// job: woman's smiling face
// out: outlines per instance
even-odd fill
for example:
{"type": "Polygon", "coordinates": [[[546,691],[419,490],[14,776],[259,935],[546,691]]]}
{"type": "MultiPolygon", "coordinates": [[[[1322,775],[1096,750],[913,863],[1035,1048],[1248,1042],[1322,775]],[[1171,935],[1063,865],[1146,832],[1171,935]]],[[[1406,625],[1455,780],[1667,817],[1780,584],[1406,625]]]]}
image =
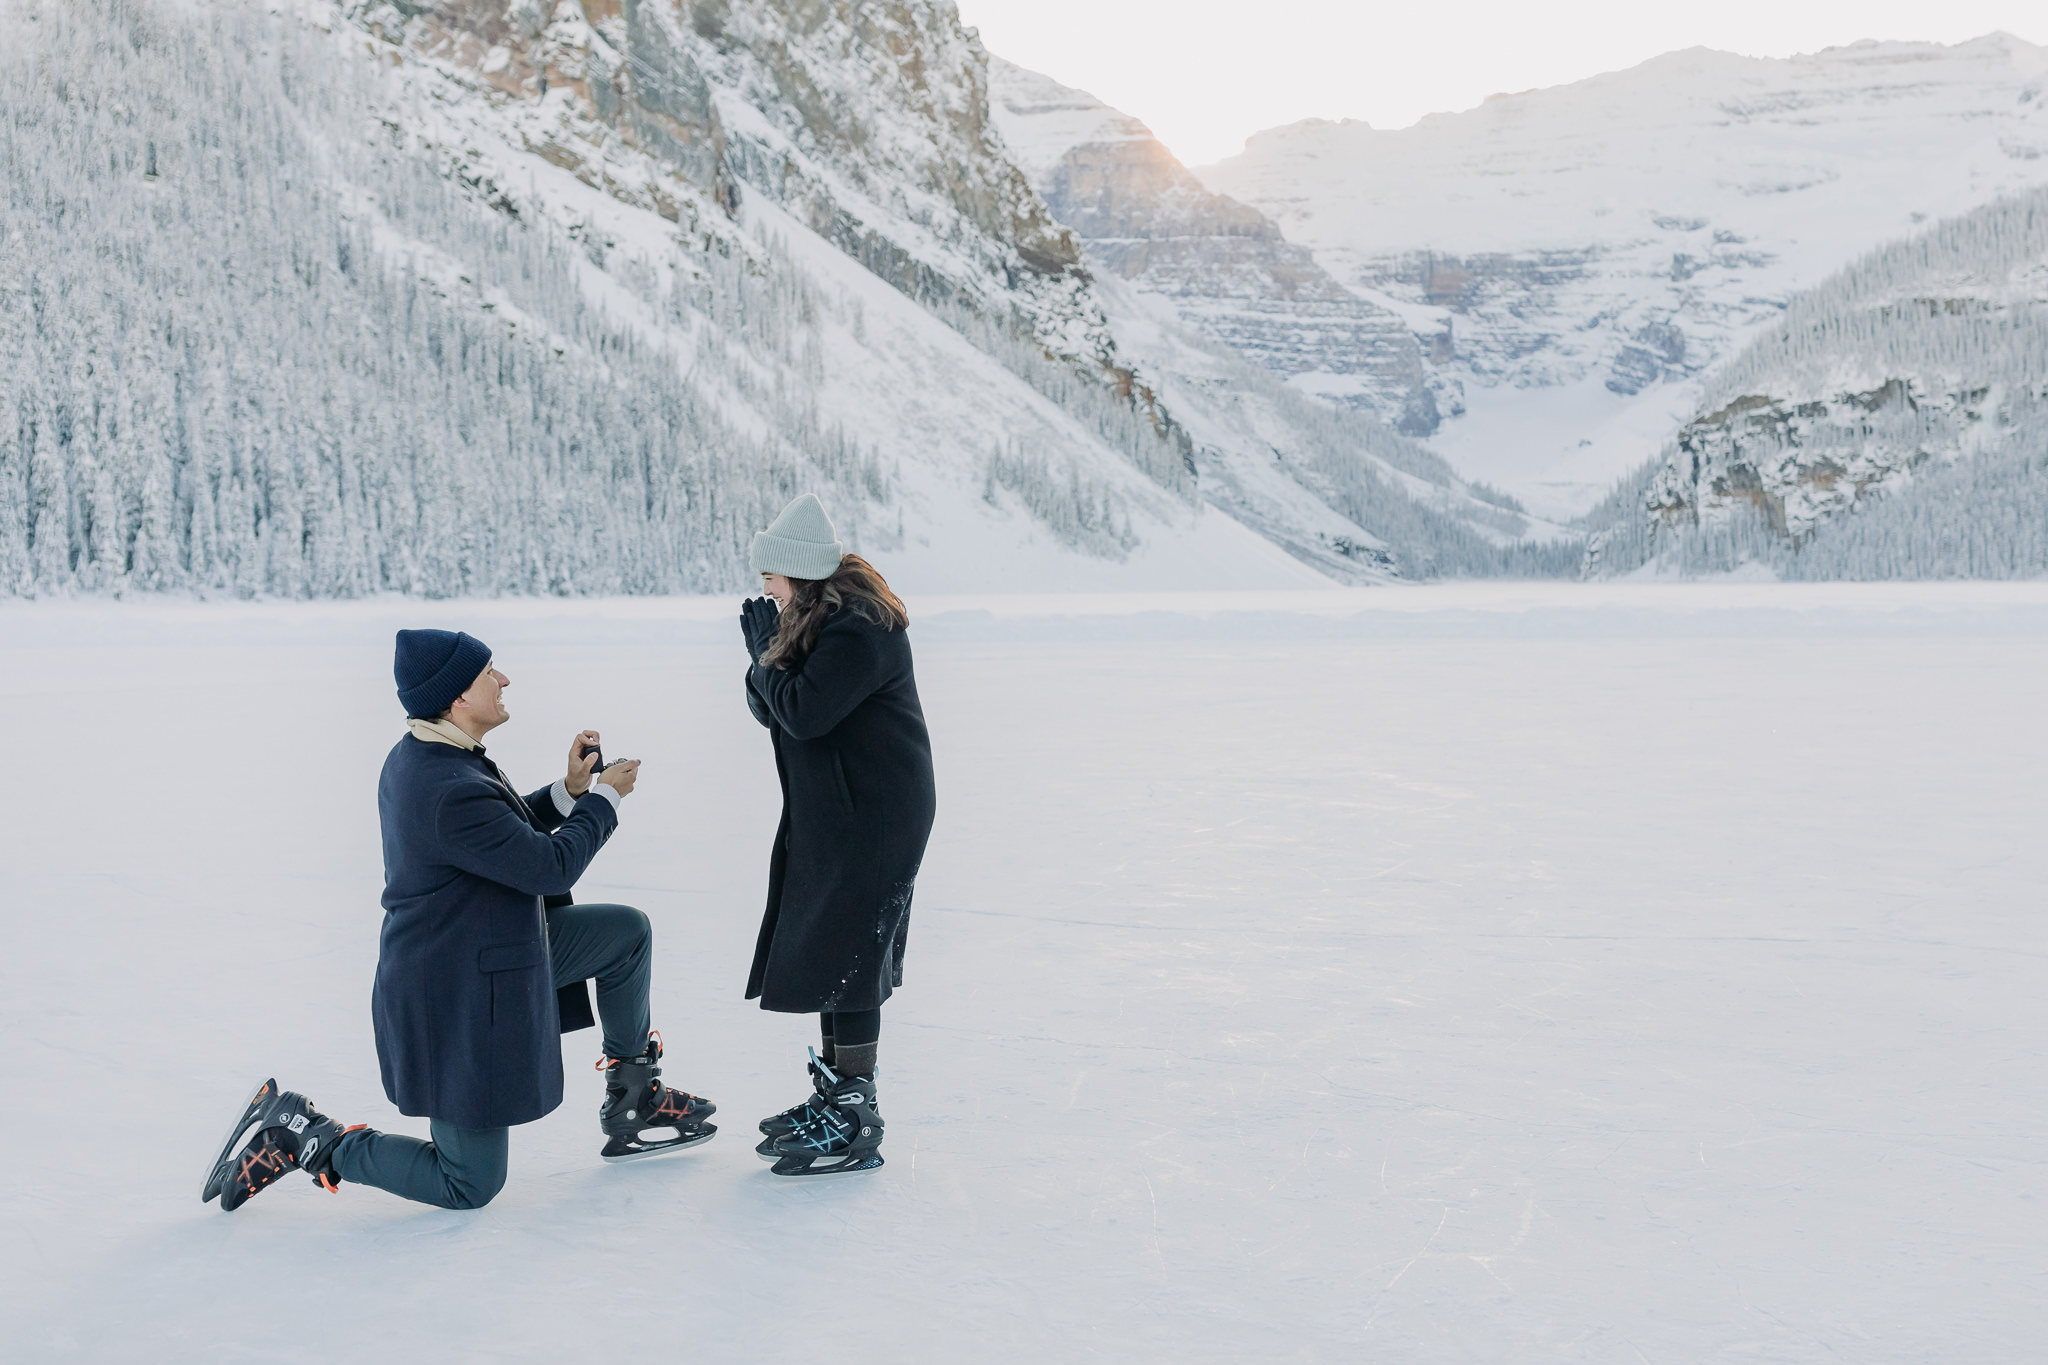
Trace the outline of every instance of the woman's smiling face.
{"type": "Polygon", "coordinates": [[[778,607],[787,607],[793,592],[791,582],[786,576],[774,573],[763,572],[762,576],[764,592],[778,603],[778,607]]]}

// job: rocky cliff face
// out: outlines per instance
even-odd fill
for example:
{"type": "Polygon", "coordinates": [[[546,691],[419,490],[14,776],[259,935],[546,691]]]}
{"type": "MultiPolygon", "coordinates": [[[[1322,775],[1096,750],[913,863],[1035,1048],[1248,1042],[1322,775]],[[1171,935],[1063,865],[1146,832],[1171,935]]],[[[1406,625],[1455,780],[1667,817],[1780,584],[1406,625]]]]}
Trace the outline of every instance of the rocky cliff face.
{"type": "Polygon", "coordinates": [[[1007,143],[1057,219],[1079,235],[1091,266],[1146,294],[1169,300],[1178,314],[1206,334],[1282,377],[1342,376],[1337,397],[1383,417],[1409,436],[1434,432],[1440,418],[1415,339],[1399,316],[1351,294],[1260,211],[1203,187],[1142,124],[1084,93],[996,58],[989,65],[994,115],[1007,143]]]}
{"type": "Polygon", "coordinates": [[[1982,553],[1968,572],[1983,573],[2027,559],[2048,528],[2018,526],[2014,510],[2048,490],[2048,212],[2048,189],[1990,205],[1880,250],[1794,301],[1783,319],[1712,377],[1702,407],[1648,471],[1639,497],[1615,510],[1634,525],[1598,538],[1634,550],[1605,555],[1604,570],[1624,570],[1714,533],[1723,553],[1782,560],[1785,569],[1820,577],[1822,562],[1853,576],[1900,576],[1936,572],[1940,546],[1973,543],[1982,553]]]}
{"type": "Polygon", "coordinates": [[[1917,383],[1894,378],[1865,393],[1837,393],[1795,401],[1747,394],[1686,424],[1678,433],[1674,458],[1662,467],[1644,503],[1648,515],[1664,523],[1717,522],[1737,508],[1756,511],[1778,537],[1804,538],[1826,519],[1849,510],[1867,493],[1911,471],[1940,451],[1953,456],[1964,448],[1973,429],[1983,421],[1988,388],[1979,386],[1959,392],[1916,392],[1917,383]]]}
{"type": "Polygon", "coordinates": [[[751,0],[419,0],[401,5],[374,1],[349,5],[344,15],[393,48],[439,67],[489,100],[519,145],[614,198],[645,207],[709,239],[748,193],[764,196],[903,293],[931,308],[1001,316],[1049,352],[1090,366],[1114,367],[1114,349],[1089,288],[1079,246],[1006,157],[988,120],[986,54],[943,0],[751,0]]]}

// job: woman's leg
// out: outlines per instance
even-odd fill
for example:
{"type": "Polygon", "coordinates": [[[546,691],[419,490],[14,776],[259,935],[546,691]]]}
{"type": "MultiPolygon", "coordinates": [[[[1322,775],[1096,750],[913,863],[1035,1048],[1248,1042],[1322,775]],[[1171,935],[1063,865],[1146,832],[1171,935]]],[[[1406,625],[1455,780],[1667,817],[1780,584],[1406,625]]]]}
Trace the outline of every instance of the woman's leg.
{"type": "Polygon", "coordinates": [[[332,1168],[344,1183],[360,1183],[385,1190],[401,1197],[447,1209],[466,1210],[484,1207],[501,1191],[506,1178],[510,1135],[508,1128],[464,1129],[434,1119],[430,1124],[432,1142],[360,1128],[346,1133],[336,1145],[332,1168]]]}
{"type": "Polygon", "coordinates": [[[871,1076],[875,1070],[880,1026],[880,1012],[878,1008],[862,1011],[837,1011],[830,1015],[829,1034],[836,1061],[831,1064],[841,1076],[871,1076]]]}
{"type": "Polygon", "coordinates": [[[819,1015],[821,1035],[820,1060],[827,1066],[836,1067],[836,1051],[834,1029],[834,1014],[829,1011],[822,1011],[819,1015]]]}

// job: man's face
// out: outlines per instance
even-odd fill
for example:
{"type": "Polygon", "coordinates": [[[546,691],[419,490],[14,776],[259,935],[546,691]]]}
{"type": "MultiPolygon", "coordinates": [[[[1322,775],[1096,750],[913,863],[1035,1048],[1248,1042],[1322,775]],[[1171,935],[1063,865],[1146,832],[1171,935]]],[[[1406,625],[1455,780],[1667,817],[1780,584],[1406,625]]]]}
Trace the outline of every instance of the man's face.
{"type": "Polygon", "coordinates": [[[490,730],[510,719],[501,694],[511,680],[492,666],[488,665],[470,686],[456,701],[451,709],[457,715],[465,716],[479,730],[490,730]]]}

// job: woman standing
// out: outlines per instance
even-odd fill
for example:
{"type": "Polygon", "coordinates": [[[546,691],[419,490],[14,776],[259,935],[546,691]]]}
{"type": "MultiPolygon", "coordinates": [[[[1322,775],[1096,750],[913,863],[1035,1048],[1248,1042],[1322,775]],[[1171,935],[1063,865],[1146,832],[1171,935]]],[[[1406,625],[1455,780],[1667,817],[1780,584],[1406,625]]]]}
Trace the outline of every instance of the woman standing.
{"type": "Polygon", "coordinates": [[[752,662],[746,681],[749,709],[771,733],[785,803],[771,858],[767,904],[747,991],[765,1010],[819,1013],[823,1047],[810,1066],[814,1092],[806,1101],[762,1122],[761,1154],[781,1177],[817,1177],[878,1169],[883,1132],[874,1087],[881,1006],[900,982],[913,885],[934,818],[935,796],[929,741],[916,690],[904,606],[871,564],[843,550],[817,497],[797,498],[752,544],[751,561],[768,595],[745,603],[740,620],[752,662]]]}

